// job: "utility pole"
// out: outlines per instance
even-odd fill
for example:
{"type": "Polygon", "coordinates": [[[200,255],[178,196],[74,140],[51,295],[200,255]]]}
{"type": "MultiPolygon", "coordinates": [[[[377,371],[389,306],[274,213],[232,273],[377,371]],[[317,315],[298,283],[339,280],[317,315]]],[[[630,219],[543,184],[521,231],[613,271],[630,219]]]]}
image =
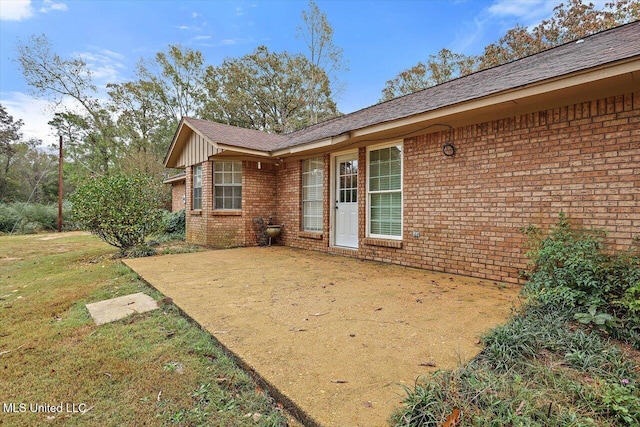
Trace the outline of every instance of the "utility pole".
{"type": "Polygon", "coordinates": [[[58,232],[62,232],[62,217],[63,195],[63,138],[61,134],[59,137],[59,150],[58,185],[58,221],[57,226],[58,232]]]}

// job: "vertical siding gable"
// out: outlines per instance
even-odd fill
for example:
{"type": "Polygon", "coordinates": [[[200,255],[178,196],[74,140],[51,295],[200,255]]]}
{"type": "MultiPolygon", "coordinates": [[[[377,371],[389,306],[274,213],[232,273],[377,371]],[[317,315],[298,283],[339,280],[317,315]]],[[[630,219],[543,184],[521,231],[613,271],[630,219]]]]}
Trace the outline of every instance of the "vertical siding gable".
{"type": "Polygon", "coordinates": [[[178,164],[189,166],[201,163],[207,160],[209,156],[217,154],[220,152],[210,141],[196,132],[192,131],[186,144],[179,157],[178,164]]]}

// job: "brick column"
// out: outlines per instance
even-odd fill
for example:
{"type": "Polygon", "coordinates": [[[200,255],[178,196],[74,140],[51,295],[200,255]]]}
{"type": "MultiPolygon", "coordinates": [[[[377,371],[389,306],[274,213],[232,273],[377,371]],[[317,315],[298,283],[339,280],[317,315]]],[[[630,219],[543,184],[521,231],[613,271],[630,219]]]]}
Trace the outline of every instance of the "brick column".
{"type": "Polygon", "coordinates": [[[185,184],[185,210],[187,215],[192,208],[193,188],[192,184],[193,182],[193,174],[191,165],[185,168],[186,177],[185,184]]]}
{"type": "Polygon", "coordinates": [[[213,167],[213,162],[209,161],[202,162],[202,206],[203,214],[207,214],[213,210],[213,167]]]}

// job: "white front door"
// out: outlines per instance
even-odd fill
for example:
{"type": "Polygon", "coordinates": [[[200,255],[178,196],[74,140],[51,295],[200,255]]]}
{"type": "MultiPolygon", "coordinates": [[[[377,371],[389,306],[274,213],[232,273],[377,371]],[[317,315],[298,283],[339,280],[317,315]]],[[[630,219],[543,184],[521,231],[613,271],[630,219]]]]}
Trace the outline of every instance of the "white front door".
{"type": "Polygon", "coordinates": [[[335,157],[335,181],[336,185],[335,200],[335,246],[354,248],[358,248],[358,166],[357,153],[335,157]]]}

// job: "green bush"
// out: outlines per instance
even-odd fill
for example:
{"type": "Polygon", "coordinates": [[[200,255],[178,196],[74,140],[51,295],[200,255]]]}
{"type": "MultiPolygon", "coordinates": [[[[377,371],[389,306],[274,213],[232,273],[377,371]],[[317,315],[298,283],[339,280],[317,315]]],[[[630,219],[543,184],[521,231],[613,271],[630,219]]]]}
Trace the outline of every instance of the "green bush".
{"type": "Polygon", "coordinates": [[[530,227],[525,231],[528,237],[529,256],[532,266],[525,289],[525,294],[542,306],[546,306],[551,310],[557,310],[570,316],[577,321],[604,329],[616,337],[628,340],[635,346],[640,348],[640,300],[640,248],[636,245],[625,251],[616,253],[608,251],[604,243],[605,232],[598,230],[587,229],[583,227],[573,227],[565,214],[560,214],[558,222],[545,238],[537,228],[530,227]]]}
{"type": "MultiPolygon", "coordinates": [[[[57,226],[58,208],[57,204],[53,205],[47,205],[17,202],[8,204],[4,203],[0,204],[0,233],[11,234],[27,234],[57,230],[57,226]]],[[[70,230],[75,229],[74,224],[71,220],[72,214],[70,205],[66,202],[63,206],[63,230],[70,230]]]]}
{"type": "Polygon", "coordinates": [[[185,210],[183,209],[176,212],[163,211],[163,233],[171,235],[184,235],[186,228],[186,217],[185,210]]]}
{"type": "Polygon", "coordinates": [[[137,254],[150,254],[150,250],[145,243],[146,237],[151,234],[160,230],[162,217],[162,211],[157,208],[162,204],[161,193],[151,178],[140,173],[131,175],[119,174],[92,179],[77,188],[76,192],[70,196],[73,206],[73,214],[75,219],[81,227],[100,237],[107,243],[120,249],[122,256],[131,251],[137,254]]]}

